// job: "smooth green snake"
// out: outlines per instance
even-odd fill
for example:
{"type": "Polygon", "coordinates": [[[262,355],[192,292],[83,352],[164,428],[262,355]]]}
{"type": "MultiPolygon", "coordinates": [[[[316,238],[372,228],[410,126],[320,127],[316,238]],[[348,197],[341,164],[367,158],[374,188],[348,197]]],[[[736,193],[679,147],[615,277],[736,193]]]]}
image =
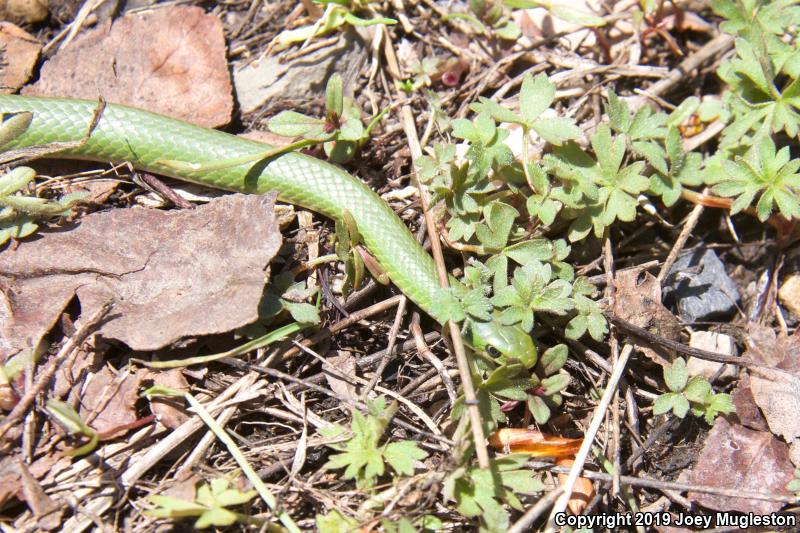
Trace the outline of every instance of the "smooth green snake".
{"type": "MultiPolygon", "coordinates": [[[[76,148],[70,148],[55,155],[61,157],[118,163],[128,162],[138,169],[216,188],[247,193],[263,193],[275,189],[282,201],[298,205],[336,220],[346,211],[351,214],[366,246],[395,285],[423,310],[440,323],[448,321],[442,305],[450,295],[439,284],[433,259],[422,247],[402,221],[383,200],[364,183],[336,166],[298,152],[291,152],[267,159],[214,169],[215,163],[257,156],[270,148],[261,143],[127,106],[108,104],[87,141],[76,148]],[[198,164],[201,169],[178,168],[170,160],[198,164]]],[[[24,112],[32,113],[32,120],[27,129],[2,148],[15,149],[81,140],[85,137],[99,104],[94,101],[69,99],[0,95],[0,112],[5,118],[24,112]]],[[[527,361],[536,361],[536,349],[530,336],[521,327],[504,325],[497,321],[482,322],[468,319],[469,339],[474,348],[527,361]]]]}

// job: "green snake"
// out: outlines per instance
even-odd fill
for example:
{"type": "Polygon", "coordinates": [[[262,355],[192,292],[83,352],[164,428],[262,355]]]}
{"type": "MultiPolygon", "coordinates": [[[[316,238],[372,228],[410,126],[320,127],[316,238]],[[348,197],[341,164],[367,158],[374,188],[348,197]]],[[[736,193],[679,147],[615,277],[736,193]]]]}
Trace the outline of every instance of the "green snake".
{"type": "MultiPolygon", "coordinates": [[[[261,143],[123,105],[107,104],[87,142],[58,153],[59,157],[118,163],[128,162],[138,169],[220,189],[248,193],[278,192],[280,200],[306,208],[336,220],[346,211],[352,215],[364,243],[393,283],[409,298],[439,323],[447,322],[442,303],[449,296],[440,285],[432,258],[420,245],[402,221],[382,199],[364,183],[336,166],[298,152],[290,152],[269,159],[215,169],[214,164],[222,161],[256,157],[270,147],[261,143]],[[170,161],[191,162],[207,169],[176,168],[170,161]]],[[[85,137],[98,106],[97,101],[0,95],[0,112],[4,118],[24,112],[32,113],[31,125],[4,148],[13,149],[79,141],[85,137]]],[[[530,336],[520,327],[503,325],[497,320],[484,322],[468,320],[469,339],[474,348],[498,355],[531,361],[536,359],[536,348],[530,336]]]]}

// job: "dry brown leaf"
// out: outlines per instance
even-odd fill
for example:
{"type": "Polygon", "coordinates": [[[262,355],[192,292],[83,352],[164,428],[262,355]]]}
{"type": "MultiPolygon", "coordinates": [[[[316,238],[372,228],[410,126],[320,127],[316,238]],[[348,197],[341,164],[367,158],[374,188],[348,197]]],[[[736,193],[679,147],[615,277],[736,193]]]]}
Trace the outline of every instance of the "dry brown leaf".
{"type": "MultiPolygon", "coordinates": [[[[351,353],[346,351],[340,351],[334,356],[326,358],[326,362],[332,366],[338,374],[345,376],[355,376],[357,371],[355,359],[351,353]]],[[[329,387],[341,397],[353,401],[358,400],[358,394],[355,385],[352,384],[326,372],[325,377],[329,387]]]]}
{"type": "MultiPolygon", "coordinates": [[[[574,485],[572,493],[568,502],[567,506],[571,513],[576,516],[582,514],[591,501],[595,494],[594,486],[591,480],[583,477],[578,477],[574,485]]],[[[557,459],[556,465],[567,468],[571,468],[574,463],[574,459],[557,459]]],[[[559,484],[563,486],[566,482],[569,476],[566,474],[558,473],[559,484]]]]}
{"type": "MultiPolygon", "coordinates": [[[[615,295],[613,313],[618,317],[637,326],[669,340],[678,341],[681,327],[679,322],[675,317],[662,303],[661,285],[655,276],[647,272],[638,270],[625,270],[617,273],[614,279],[615,295]]],[[[649,358],[662,365],[668,362],[652,349],[645,347],[640,347],[643,353],[649,358]]]]}
{"type": "Polygon", "coordinates": [[[69,301],[76,294],[80,302],[82,316],[90,316],[109,300],[115,301],[113,314],[99,329],[102,338],[118,340],[139,351],[155,350],[194,337],[226,332],[256,321],[269,262],[280,247],[281,239],[273,214],[274,196],[228,195],[192,210],[162,211],[143,209],[116,209],[87,216],[74,229],[47,234],[36,240],[23,242],[15,251],[7,248],[0,253],[0,356],[28,349],[50,330],[69,301]]]}
{"type": "Polygon", "coordinates": [[[29,95],[56,96],[95,99],[101,97],[110,102],[126,104],[171,116],[209,127],[222,126],[230,121],[233,105],[232,89],[226,58],[226,50],[222,24],[215,15],[207,14],[200,7],[177,6],[127,15],[111,24],[110,20],[87,32],[43,65],[39,81],[22,92],[29,95]]]}
{"type": "Polygon", "coordinates": [[[800,436],[800,419],[797,415],[800,410],[800,337],[796,334],[792,336],[778,335],[770,328],[751,324],[748,332],[750,341],[746,356],[773,366],[780,370],[759,368],[750,370],[750,386],[753,398],[764,416],[773,434],[783,437],[788,443],[800,436]]]}
{"type": "Polygon", "coordinates": [[[521,428],[503,428],[492,433],[489,438],[490,445],[499,451],[507,453],[524,453],[529,454],[533,457],[543,457],[562,458],[575,456],[584,439],[568,438],[545,434],[537,430],[521,428]]]}
{"type": "Polygon", "coordinates": [[[138,400],[138,390],[143,377],[138,373],[133,374],[125,373],[118,375],[114,373],[106,366],[88,378],[88,384],[81,393],[79,413],[82,420],[97,432],[108,438],[110,432],[137,420],[135,404],[138,400]]]}
{"type": "MultiPolygon", "coordinates": [[[[149,398],[151,410],[161,424],[170,429],[175,429],[189,419],[190,417],[185,407],[185,403],[182,398],[164,397],[149,398]]],[[[142,378],[152,380],[154,384],[185,392],[189,392],[189,384],[180,368],[163,371],[146,371],[142,378]]]]}
{"type": "Polygon", "coordinates": [[[743,373],[736,387],[731,395],[735,408],[735,412],[729,416],[737,418],[740,424],[750,429],[761,431],[769,431],[769,427],[766,420],[757,406],[751,389],[750,378],[748,374],[743,373]]]}
{"type": "MultiPolygon", "coordinates": [[[[689,476],[690,483],[721,488],[786,496],[790,495],[785,486],[793,479],[793,466],[790,460],[788,445],[767,432],[754,431],[737,424],[733,425],[722,417],[718,417],[689,476]]],[[[689,499],[705,507],[719,511],[733,511],[767,514],[778,511],[784,505],[779,502],[728,497],[719,495],[689,492],[689,499]]]]}
{"type": "Polygon", "coordinates": [[[33,513],[36,523],[37,529],[46,531],[58,529],[60,525],[64,509],[60,506],[47,495],[42,487],[29,470],[27,465],[20,459],[17,459],[17,465],[20,474],[22,494],[29,508],[33,513]]]}
{"type": "Polygon", "coordinates": [[[30,77],[38,59],[42,46],[40,42],[32,35],[13,24],[9,22],[0,22],[0,57],[3,61],[0,65],[0,93],[10,94],[15,92],[27,82],[30,77]]]}

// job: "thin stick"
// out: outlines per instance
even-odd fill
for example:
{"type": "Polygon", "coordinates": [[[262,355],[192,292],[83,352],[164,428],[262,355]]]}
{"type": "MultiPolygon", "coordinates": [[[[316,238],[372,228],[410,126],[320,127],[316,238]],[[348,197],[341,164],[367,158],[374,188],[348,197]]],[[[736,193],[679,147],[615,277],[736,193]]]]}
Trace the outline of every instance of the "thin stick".
{"type": "Polygon", "coordinates": [[[6,418],[0,428],[0,440],[13,425],[26,413],[33,403],[37,395],[41,393],[50,382],[58,369],[62,366],[65,360],[73,354],[89,335],[95,331],[96,327],[105,317],[111,308],[111,303],[109,302],[102,306],[85,322],[71,338],[67,340],[57,354],[49,360],[47,365],[34,385],[26,391],[24,395],[6,418]]]}
{"type": "Polygon", "coordinates": [[[361,395],[362,401],[366,400],[370,392],[374,389],[387,365],[393,355],[398,333],[402,324],[402,320],[405,313],[407,298],[403,296],[398,305],[394,322],[390,332],[386,350],[384,355],[380,361],[376,370],[361,395]]]}
{"type": "Polygon", "coordinates": [[[614,395],[633,349],[632,345],[626,343],[617,362],[614,367],[599,404],[595,410],[589,428],[586,433],[581,447],[575,457],[575,461],[570,470],[566,483],[563,484],[564,492],[556,503],[549,517],[546,532],[551,533],[556,531],[555,516],[565,511],[575,485],[587,458],[596,435],[604,419],[607,410],[614,395]]]}
{"type": "Polygon", "coordinates": [[[541,498],[532,506],[508,529],[507,533],[523,533],[529,530],[530,525],[536,521],[547,509],[551,507],[558,497],[562,495],[564,490],[563,487],[557,487],[541,498]]]}
{"type": "MultiPolygon", "coordinates": [[[[445,326],[445,330],[449,329],[450,335],[468,410],[479,467],[486,470],[490,465],[477,398],[472,380],[470,367],[460,330],[457,324],[449,321],[445,326]]],[[[416,164],[411,176],[419,192],[421,204],[431,245],[431,249],[440,283],[443,288],[448,288],[449,282],[441,245],[433,216],[429,208],[429,199],[426,190],[418,180],[416,164]]],[[[415,161],[423,154],[418,141],[416,127],[410,107],[406,105],[401,108],[402,121],[407,137],[412,156],[415,161]]]]}

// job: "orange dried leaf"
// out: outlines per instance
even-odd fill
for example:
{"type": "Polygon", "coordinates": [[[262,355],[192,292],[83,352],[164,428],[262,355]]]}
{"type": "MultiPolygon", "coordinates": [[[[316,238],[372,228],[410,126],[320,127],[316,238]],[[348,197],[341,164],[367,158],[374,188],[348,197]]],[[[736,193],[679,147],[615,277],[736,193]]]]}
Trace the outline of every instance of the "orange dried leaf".
{"type": "Polygon", "coordinates": [[[573,439],[550,435],[534,430],[519,428],[503,428],[493,433],[489,439],[491,445],[498,450],[515,453],[526,453],[536,457],[552,457],[556,458],[573,457],[580,447],[583,439],[573,439]]]}
{"type": "MultiPolygon", "coordinates": [[[[588,478],[578,477],[569,500],[567,506],[571,513],[576,516],[582,514],[595,494],[593,483],[588,478]]],[[[558,459],[555,463],[559,466],[570,468],[574,463],[574,459],[558,459]]],[[[569,475],[558,473],[559,485],[564,486],[569,475]]]]}

